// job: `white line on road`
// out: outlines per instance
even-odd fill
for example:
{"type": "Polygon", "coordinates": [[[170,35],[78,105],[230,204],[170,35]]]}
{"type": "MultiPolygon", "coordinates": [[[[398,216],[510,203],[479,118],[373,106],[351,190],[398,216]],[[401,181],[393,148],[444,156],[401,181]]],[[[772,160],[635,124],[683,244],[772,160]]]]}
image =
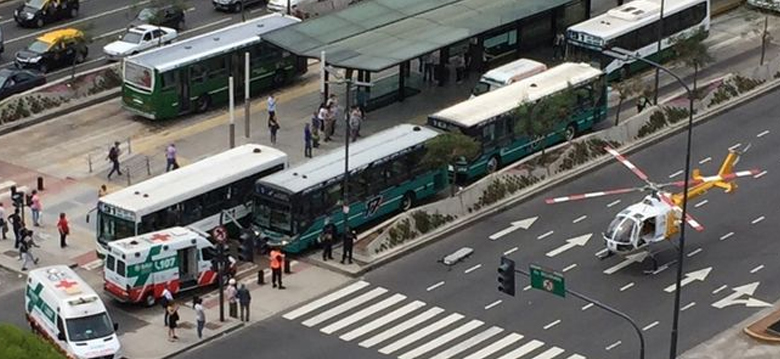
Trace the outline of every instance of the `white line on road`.
{"type": "Polygon", "coordinates": [[[527,291],[533,288],[532,287],[531,285],[530,285],[528,285],[524,287],[523,290],[523,291],[527,291]]]}
{"type": "Polygon", "coordinates": [[[432,285],[425,289],[429,292],[436,289],[439,287],[444,285],[446,283],[443,281],[441,281],[437,283],[432,285]]]}
{"type": "Polygon", "coordinates": [[[510,254],[513,253],[519,249],[518,247],[514,247],[502,253],[505,255],[505,256],[510,254]]]}
{"type": "Polygon", "coordinates": [[[692,302],[688,304],[681,308],[681,311],[684,311],[691,308],[697,304],[694,302],[692,302]]]}
{"type": "Polygon", "coordinates": [[[97,259],[95,260],[90,262],[83,265],[82,268],[83,268],[90,271],[100,267],[103,266],[103,260],[101,259],[97,259]]]}
{"type": "Polygon", "coordinates": [[[515,359],[520,358],[533,351],[543,346],[544,342],[537,340],[531,340],[531,341],[503,355],[498,359],[515,359]]]}
{"type": "Polygon", "coordinates": [[[390,323],[426,305],[425,303],[420,301],[414,301],[381,317],[376,319],[343,335],[339,338],[345,341],[350,341],[390,323]]]}
{"type": "Polygon", "coordinates": [[[561,320],[559,319],[548,324],[543,327],[544,330],[547,330],[561,323],[561,320]]]}
{"type": "Polygon", "coordinates": [[[770,133],[770,131],[769,130],[765,130],[758,134],[757,135],[756,137],[760,138],[770,133]]]}
{"type": "Polygon", "coordinates": [[[655,322],[651,323],[643,328],[642,330],[645,331],[647,331],[653,328],[659,324],[659,321],[653,321],[655,322]]]}
{"type": "Polygon", "coordinates": [[[617,341],[612,344],[606,347],[605,349],[608,351],[609,351],[617,347],[622,344],[622,341],[617,341]]]}
{"type": "Polygon", "coordinates": [[[316,300],[304,306],[283,315],[284,319],[293,320],[321,307],[365,287],[369,285],[369,283],[364,281],[358,281],[347,287],[341,289],[326,296],[316,300]]]}
{"type": "Polygon", "coordinates": [[[706,200],[703,200],[696,204],[695,207],[698,208],[708,203],[708,200],[704,199],[706,200]]]}
{"type": "Polygon", "coordinates": [[[600,256],[606,253],[609,250],[606,248],[603,249],[595,253],[596,256],[600,256]]]}
{"type": "Polygon", "coordinates": [[[725,240],[734,235],[734,232],[730,232],[726,234],[722,236],[721,236],[719,240],[723,241],[724,240],[725,240]]]}
{"type": "Polygon", "coordinates": [[[302,322],[303,325],[307,327],[312,327],[348,311],[381,295],[387,292],[387,289],[381,287],[377,287],[370,291],[362,294],[338,305],[302,322]]]}
{"type": "Polygon", "coordinates": [[[399,294],[394,295],[368,307],[352,314],[347,317],[320,329],[320,331],[326,334],[332,334],[332,333],[355,323],[360,320],[378,312],[382,310],[390,307],[406,299],[406,296],[399,294]]]}
{"type": "Polygon", "coordinates": [[[708,158],[705,158],[699,161],[699,164],[704,164],[712,160],[712,158],[710,157],[706,157],[708,158]]]}
{"type": "Polygon", "coordinates": [[[712,292],[712,294],[716,294],[728,288],[728,286],[726,285],[722,285],[722,286],[716,289],[712,292]]]}
{"type": "Polygon", "coordinates": [[[522,339],[524,336],[516,333],[511,333],[499,340],[469,355],[464,359],[483,359],[505,348],[522,339]]]}
{"type": "Polygon", "coordinates": [[[358,345],[365,348],[369,348],[385,341],[400,334],[401,333],[444,312],[444,309],[437,307],[433,307],[424,312],[419,314],[412,318],[405,321],[371,337],[359,343],[358,345]]]}
{"type": "Polygon", "coordinates": [[[679,170],[669,175],[669,178],[673,178],[682,174],[683,174],[683,170],[679,170]]]}
{"type": "Polygon", "coordinates": [[[454,313],[446,317],[424,327],[378,350],[380,353],[388,355],[402,349],[426,336],[458,321],[464,317],[462,314],[454,313]]]}
{"type": "Polygon", "coordinates": [[[702,250],[702,248],[698,248],[694,250],[687,254],[687,257],[692,257],[697,254],[701,252],[702,250]]]}
{"type": "Polygon", "coordinates": [[[564,273],[577,267],[578,265],[575,263],[566,267],[561,271],[564,272],[564,273]]]}
{"type": "Polygon", "coordinates": [[[465,270],[464,273],[465,274],[467,274],[482,267],[482,264],[478,264],[474,266],[465,270]]]}
{"type": "Polygon", "coordinates": [[[95,40],[96,40],[112,36],[119,33],[126,31],[126,28],[122,28],[113,31],[107,32],[103,34],[97,36],[92,39],[95,40]]]}
{"type": "Polygon", "coordinates": [[[629,283],[620,288],[621,293],[622,292],[629,289],[635,285],[634,281],[633,283],[632,281],[631,283],[629,283]]]}
{"type": "Polygon", "coordinates": [[[541,240],[553,234],[555,232],[551,230],[537,237],[537,239],[541,240]]]}
{"type": "Polygon", "coordinates": [[[751,220],[751,224],[756,224],[764,220],[765,218],[765,216],[761,216],[757,218],[752,221],[751,220]]]}
{"type": "Polygon", "coordinates": [[[740,147],[741,145],[741,143],[737,143],[737,144],[730,146],[728,149],[733,151],[734,150],[740,147]]]}
{"type": "Polygon", "coordinates": [[[586,219],[587,217],[587,215],[583,215],[579,217],[571,222],[575,224],[580,222],[586,219]]]}
{"type": "Polygon", "coordinates": [[[759,271],[763,269],[764,267],[763,263],[762,265],[760,265],[754,268],[749,272],[752,274],[754,274],[759,271]]]}
{"type": "Polygon", "coordinates": [[[16,20],[12,18],[10,19],[0,21],[0,25],[9,23],[14,21],[16,20]]]}
{"type": "Polygon", "coordinates": [[[484,307],[485,310],[488,310],[502,303],[502,300],[499,299],[489,304],[484,307]]]}
{"type": "Polygon", "coordinates": [[[759,173],[754,176],[755,179],[758,179],[762,177],[767,174],[767,171],[765,170],[759,173]]]}
{"type": "Polygon", "coordinates": [[[613,201],[608,204],[607,205],[608,208],[612,207],[620,203],[622,201],[618,199],[618,200],[613,201]]]}
{"type": "Polygon", "coordinates": [[[583,311],[584,311],[590,308],[595,305],[592,303],[590,303],[585,305],[580,309],[583,311]]]}

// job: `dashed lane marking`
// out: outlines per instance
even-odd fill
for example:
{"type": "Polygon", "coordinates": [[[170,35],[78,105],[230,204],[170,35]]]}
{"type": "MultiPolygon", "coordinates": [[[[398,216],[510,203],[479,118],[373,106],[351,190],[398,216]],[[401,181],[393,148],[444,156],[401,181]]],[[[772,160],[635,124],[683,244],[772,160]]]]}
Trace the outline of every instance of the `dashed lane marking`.
{"type": "Polygon", "coordinates": [[[759,271],[763,269],[764,267],[763,263],[762,265],[760,265],[754,268],[749,272],[752,274],[754,274],[759,271]]]}
{"type": "Polygon", "coordinates": [[[669,178],[673,178],[678,176],[682,174],[683,174],[683,170],[679,170],[669,175],[669,178]]]}
{"type": "Polygon", "coordinates": [[[692,257],[697,254],[701,252],[702,252],[702,248],[698,248],[694,250],[687,254],[687,257],[692,257]]]}
{"type": "Polygon", "coordinates": [[[514,247],[502,253],[505,255],[505,256],[510,254],[513,253],[519,249],[518,247],[514,247]]]}
{"type": "Polygon", "coordinates": [[[720,237],[720,238],[718,239],[722,241],[727,239],[734,235],[734,232],[730,232],[720,237]]]}
{"type": "Polygon", "coordinates": [[[575,224],[580,222],[586,219],[587,217],[587,215],[583,215],[579,217],[571,222],[575,224]]]}
{"type": "Polygon", "coordinates": [[[604,348],[608,351],[609,351],[621,345],[622,343],[622,341],[617,341],[604,348]]]}
{"type": "Polygon", "coordinates": [[[708,200],[704,199],[706,200],[703,200],[696,204],[695,207],[698,208],[702,206],[703,206],[708,203],[708,200]]]}
{"type": "Polygon", "coordinates": [[[585,305],[580,309],[583,311],[587,310],[595,305],[593,303],[589,303],[585,305]]]}
{"type": "Polygon", "coordinates": [[[643,331],[647,331],[653,328],[658,325],[659,325],[659,321],[654,321],[654,322],[649,324],[642,329],[643,331]]]}
{"type": "Polygon", "coordinates": [[[761,216],[757,218],[752,221],[751,220],[751,224],[756,224],[764,220],[765,218],[765,216],[761,216]]]}
{"type": "Polygon", "coordinates": [[[762,177],[767,174],[767,171],[765,170],[759,173],[754,176],[755,179],[758,179],[762,177]]]}
{"type": "Polygon", "coordinates": [[[712,160],[712,158],[710,157],[706,157],[708,158],[705,158],[699,161],[699,164],[704,164],[712,160]]]}
{"type": "Polygon", "coordinates": [[[469,268],[464,271],[464,274],[467,274],[478,269],[482,267],[482,264],[478,264],[474,266],[469,268]]]}
{"type": "Polygon", "coordinates": [[[681,311],[686,311],[686,310],[691,308],[695,306],[697,304],[694,302],[690,302],[690,303],[686,305],[681,308],[681,311]]]}
{"type": "Polygon", "coordinates": [[[441,281],[432,285],[425,289],[429,292],[432,291],[444,285],[446,283],[443,281],[441,281]]]}
{"type": "Polygon", "coordinates": [[[577,267],[578,265],[575,263],[566,267],[561,271],[564,272],[564,273],[577,267]]]}
{"type": "Polygon", "coordinates": [[[622,292],[631,288],[636,284],[634,282],[630,282],[632,283],[629,283],[620,288],[621,293],[622,292]]]}
{"type": "Polygon", "coordinates": [[[488,310],[502,303],[502,300],[499,299],[489,304],[484,307],[485,310],[488,310]]]}
{"type": "Polygon", "coordinates": [[[548,237],[554,233],[555,232],[551,230],[537,237],[537,239],[541,240],[547,237],[548,237]]]}
{"type": "Polygon", "coordinates": [[[620,203],[622,201],[618,199],[619,200],[616,200],[607,204],[607,207],[610,208],[620,203]]]}
{"type": "Polygon", "coordinates": [[[543,327],[544,330],[548,330],[553,327],[561,323],[561,320],[559,319],[548,324],[543,327]]]}
{"type": "Polygon", "coordinates": [[[763,131],[756,135],[757,138],[760,138],[770,133],[770,131],[768,130],[764,130],[766,131],[763,131]]]}
{"type": "Polygon", "coordinates": [[[716,294],[728,288],[728,286],[726,285],[722,285],[722,286],[716,289],[712,292],[712,294],[716,294]]]}

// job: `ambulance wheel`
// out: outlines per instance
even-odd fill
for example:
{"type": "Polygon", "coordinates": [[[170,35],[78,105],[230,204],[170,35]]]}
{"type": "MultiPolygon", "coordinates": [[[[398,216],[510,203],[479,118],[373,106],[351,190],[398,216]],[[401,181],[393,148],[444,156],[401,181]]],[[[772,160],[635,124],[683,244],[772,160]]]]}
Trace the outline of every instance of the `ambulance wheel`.
{"type": "Polygon", "coordinates": [[[156,299],[151,291],[149,292],[148,292],[144,298],[144,304],[148,307],[152,307],[155,305],[156,301],[156,299]]]}
{"type": "Polygon", "coordinates": [[[564,135],[566,141],[572,141],[575,137],[577,133],[577,128],[576,123],[572,123],[567,126],[565,130],[564,135]]]}
{"type": "Polygon", "coordinates": [[[401,210],[405,212],[412,208],[414,204],[415,196],[413,192],[409,191],[403,197],[401,203],[401,210]]]}

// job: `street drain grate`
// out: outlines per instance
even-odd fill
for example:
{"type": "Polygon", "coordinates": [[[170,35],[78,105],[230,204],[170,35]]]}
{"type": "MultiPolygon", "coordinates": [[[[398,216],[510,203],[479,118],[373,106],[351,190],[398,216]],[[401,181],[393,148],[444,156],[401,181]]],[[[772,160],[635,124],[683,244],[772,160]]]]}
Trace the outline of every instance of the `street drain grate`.
{"type": "Polygon", "coordinates": [[[3,254],[9,257],[13,258],[18,257],[18,252],[14,250],[10,250],[3,252],[3,254]]]}

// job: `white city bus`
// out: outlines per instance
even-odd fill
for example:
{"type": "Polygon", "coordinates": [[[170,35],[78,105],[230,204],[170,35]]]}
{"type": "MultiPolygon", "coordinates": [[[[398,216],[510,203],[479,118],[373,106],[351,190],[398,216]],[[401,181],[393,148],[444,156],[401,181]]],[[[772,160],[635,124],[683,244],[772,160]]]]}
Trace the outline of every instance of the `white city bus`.
{"type": "Polygon", "coordinates": [[[189,226],[208,232],[222,222],[229,223],[231,218],[221,218],[225,212],[238,221],[251,213],[254,181],[288,167],[288,159],[285,153],[276,149],[256,144],[246,144],[136,184],[100,198],[97,208],[97,251],[102,257],[107,250],[108,242],[178,226],[189,226]]]}
{"type": "Polygon", "coordinates": [[[780,12],[780,0],[747,0],[747,3],[752,6],[761,9],[769,10],[773,11],[780,12]]]}
{"type": "Polygon", "coordinates": [[[670,56],[673,39],[695,35],[698,30],[709,31],[710,25],[710,0],[665,0],[662,41],[660,53],[657,44],[660,20],[661,0],[634,0],[598,16],[572,26],[567,29],[567,61],[587,62],[606,72],[610,78],[625,78],[635,71],[643,67],[643,63],[636,61],[621,61],[602,54],[602,50],[616,47],[630,51],[639,57],[662,61],[670,56]]]}

